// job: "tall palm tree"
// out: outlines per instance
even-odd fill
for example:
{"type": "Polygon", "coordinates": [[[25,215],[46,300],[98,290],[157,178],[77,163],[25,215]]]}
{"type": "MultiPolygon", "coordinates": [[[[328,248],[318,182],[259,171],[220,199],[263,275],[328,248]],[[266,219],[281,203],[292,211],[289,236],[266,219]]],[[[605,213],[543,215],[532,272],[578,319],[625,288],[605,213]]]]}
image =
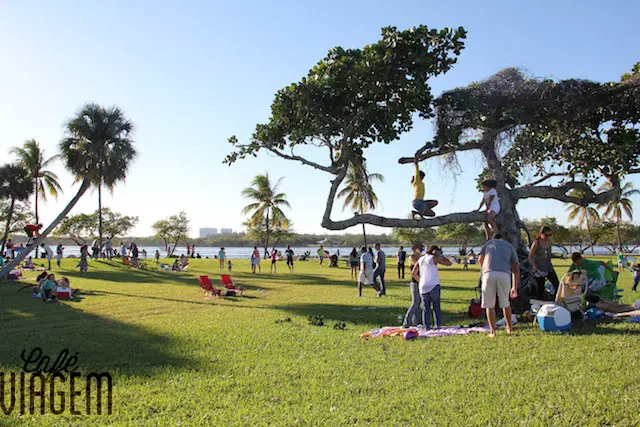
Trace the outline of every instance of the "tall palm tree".
{"type": "Polygon", "coordinates": [[[66,135],[60,143],[61,156],[67,168],[75,177],[76,181],[81,183],[77,193],[59,215],[40,235],[31,246],[0,272],[0,277],[6,276],[7,272],[25,258],[33,247],[37,247],[44,239],[67,215],[78,201],[91,186],[103,184],[111,188],[119,181],[124,180],[131,164],[137,153],[133,146],[131,135],[133,124],[125,118],[121,110],[116,107],[105,108],[95,104],[86,104],[66,124],[66,135]]]}
{"type": "MultiPolygon", "coordinates": [[[[345,186],[338,194],[339,198],[345,197],[343,206],[343,210],[349,208],[354,210],[356,214],[363,214],[368,211],[375,210],[379,204],[379,200],[372,187],[372,182],[376,181],[384,183],[384,175],[377,173],[367,173],[366,166],[363,162],[362,164],[350,165],[345,178],[345,186]]],[[[365,247],[367,244],[365,223],[362,224],[364,241],[365,247]]]]}
{"type": "MultiPolygon", "coordinates": [[[[57,199],[58,194],[63,192],[56,174],[47,169],[52,163],[59,159],[59,155],[55,155],[47,159],[45,158],[44,151],[36,140],[31,139],[24,142],[22,147],[14,147],[10,149],[10,152],[18,157],[18,163],[23,167],[30,172],[34,188],[35,202],[35,223],[39,224],[39,198],[46,202],[47,198],[47,192],[52,196],[57,199]]],[[[38,257],[38,248],[36,248],[36,257],[38,257]]]]}
{"type": "MultiPolygon", "coordinates": [[[[606,203],[600,203],[597,207],[605,209],[602,216],[611,219],[616,223],[617,232],[618,248],[622,251],[621,232],[621,226],[623,218],[625,214],[629,220],[633,220],[633,204],[629,197],[640,194],[639,190],[634,188],[633,184],[627,181],[616,194],[616,197],[612,200],[606,203]]],[[[609,181],[600,186],[599,191],[609,191],[613,189],[613,186],[609,181]]]]}
{"type": "Polygon", "coordinates": [[[56,174],[47,169],[54,162],[59,159],[59,154],[46,159],[44,151],[36,140],[31,139],[24,142],[23,147],[14,147],[10,149],[10,152],[18,157],[18,163],[23,167],[28,170],[33,181],[35,198],[35,221],[39,224],[39,198],[46,202],[48,193],[55,198],[63,192],[56,174]]]}
{"type": "MultiPolygon", "coordinates": [[[[584,206],[571,204],[565,208],[568,214],[568,220],[571,222],[577,220],[578,225],[586,227],[588,237],[591,248],[592,255],[595,255],[591,233],[591,224],[595,221],[600,221],[600,215],[594,207],[590,206],[584,206]]],[[[581,198],[582,194],[576,191],[571,191],[569,194],[581,198]]]]}
{"type": "Polygon", "coordinates": [[[245,198],[254,202],[244,207],[242,211],[242,215],[251,215],[247,223],[250,229],[254,230],[264,224],[265,236],[264,242],[265,258],[268,256],[268,246],[270,235],[275,228],[280,228],[287,229],[289,221],[281,208],[285,207],[290,208],[289,202],[286,199],[286,193],[279,193],[279,187],[283,179],[282,177],[272,186],[268,173],[261,175],[256,175],[251,182],[251,186],[244,189],[241,194],[245,198]]]}
{"type": "Polygon", "coordinates": [[[16,201],[26,201],[33,194],[34,189],[29,171],[20,165],[14,165],[8,164],[0,167],[0,198],[10,198],[10,204],[7,216],[5,229],[0,246],[0,254],[4,252],[5,245],[9,234],[16,201]]]}

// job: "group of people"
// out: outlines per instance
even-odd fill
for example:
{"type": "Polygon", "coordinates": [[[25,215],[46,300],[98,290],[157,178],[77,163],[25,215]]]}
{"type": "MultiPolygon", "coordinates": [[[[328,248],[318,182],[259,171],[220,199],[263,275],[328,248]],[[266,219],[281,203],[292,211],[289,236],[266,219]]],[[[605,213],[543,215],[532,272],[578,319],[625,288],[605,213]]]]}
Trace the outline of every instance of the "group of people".
{"type": "Polygon", "coordinates": [[[79,289],[71,289],[69,278],[63,277],[59,280],[55,280],[55,275],[51,273],[43,272],[35,279],[37,283],[33,290],[33,296],[40,298],[45,302],[52,302],[63,295],[67,298],[72,298],[79,293],[79,289]]]}
{"type": "Polygon", "coordinates": [[[376,251],[374,255],[373,248],[361,247],[359,256],[355,247],[349,255],[349,261],[351,269],[351,277],[355,279],[356,268],[359,268],[358,279],[358,296],[362,297],[362,289],[363,285],[369,285],[375,290],[378,297],[386,295],[385,272],[386,274],[386,254],[381,248],[380,243],[374,245],[376,251]]]}

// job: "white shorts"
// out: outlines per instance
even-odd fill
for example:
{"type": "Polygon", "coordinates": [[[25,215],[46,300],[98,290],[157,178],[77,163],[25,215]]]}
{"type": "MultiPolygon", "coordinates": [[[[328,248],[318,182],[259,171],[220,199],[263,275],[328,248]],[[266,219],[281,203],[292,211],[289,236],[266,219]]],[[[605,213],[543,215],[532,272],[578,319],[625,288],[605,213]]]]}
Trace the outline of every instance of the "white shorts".
{"type": "Polygon", "coordinates": [[[511,285],[511,274],[499,271],[490,271],[482,275],[482,308],[494,308],[496,304],[496,294],[498,297],[499,307],[502,308],[510,307],[509,296],[511,285]]]}
{"type": "Polygon", "coordinates": [[[373,271],[372,269],[370,270],[360,270],[359,278],[359,282],[365,284],[365,285],[369,285],[373,284],[373,271]]]}

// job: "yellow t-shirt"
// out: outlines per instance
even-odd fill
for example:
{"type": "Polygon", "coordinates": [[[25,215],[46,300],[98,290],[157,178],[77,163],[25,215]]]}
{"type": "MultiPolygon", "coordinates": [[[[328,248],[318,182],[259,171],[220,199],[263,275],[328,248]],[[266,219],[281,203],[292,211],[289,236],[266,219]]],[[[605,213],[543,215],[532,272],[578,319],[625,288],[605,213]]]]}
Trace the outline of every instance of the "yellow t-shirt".
{"type": "Polygon", "coordinates": [[[421,178],[418,164],[416,162],[415,167],[415,173],[414,180],[412,185],[414,192],[413,200],[423,200],[425,192],[424,184],[421,178]]]}

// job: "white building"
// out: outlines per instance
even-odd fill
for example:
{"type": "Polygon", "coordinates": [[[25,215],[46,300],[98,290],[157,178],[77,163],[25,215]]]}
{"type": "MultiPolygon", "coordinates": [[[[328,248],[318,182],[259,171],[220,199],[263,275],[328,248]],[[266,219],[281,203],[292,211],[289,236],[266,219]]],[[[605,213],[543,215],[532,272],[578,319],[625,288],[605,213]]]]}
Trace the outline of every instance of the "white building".
{"type": "Polygon", "coordinates": [[[220,233],[223,234],[232,234],[233,232],[234,231],[230,228],[221,228],[220,233]]]}
{"type": "Polygon", "coordinates": [[[216,228],[200,228],[199,231],[199,236],[200,238],[204,238],[218,234],[218,229],[216,228]]]}

